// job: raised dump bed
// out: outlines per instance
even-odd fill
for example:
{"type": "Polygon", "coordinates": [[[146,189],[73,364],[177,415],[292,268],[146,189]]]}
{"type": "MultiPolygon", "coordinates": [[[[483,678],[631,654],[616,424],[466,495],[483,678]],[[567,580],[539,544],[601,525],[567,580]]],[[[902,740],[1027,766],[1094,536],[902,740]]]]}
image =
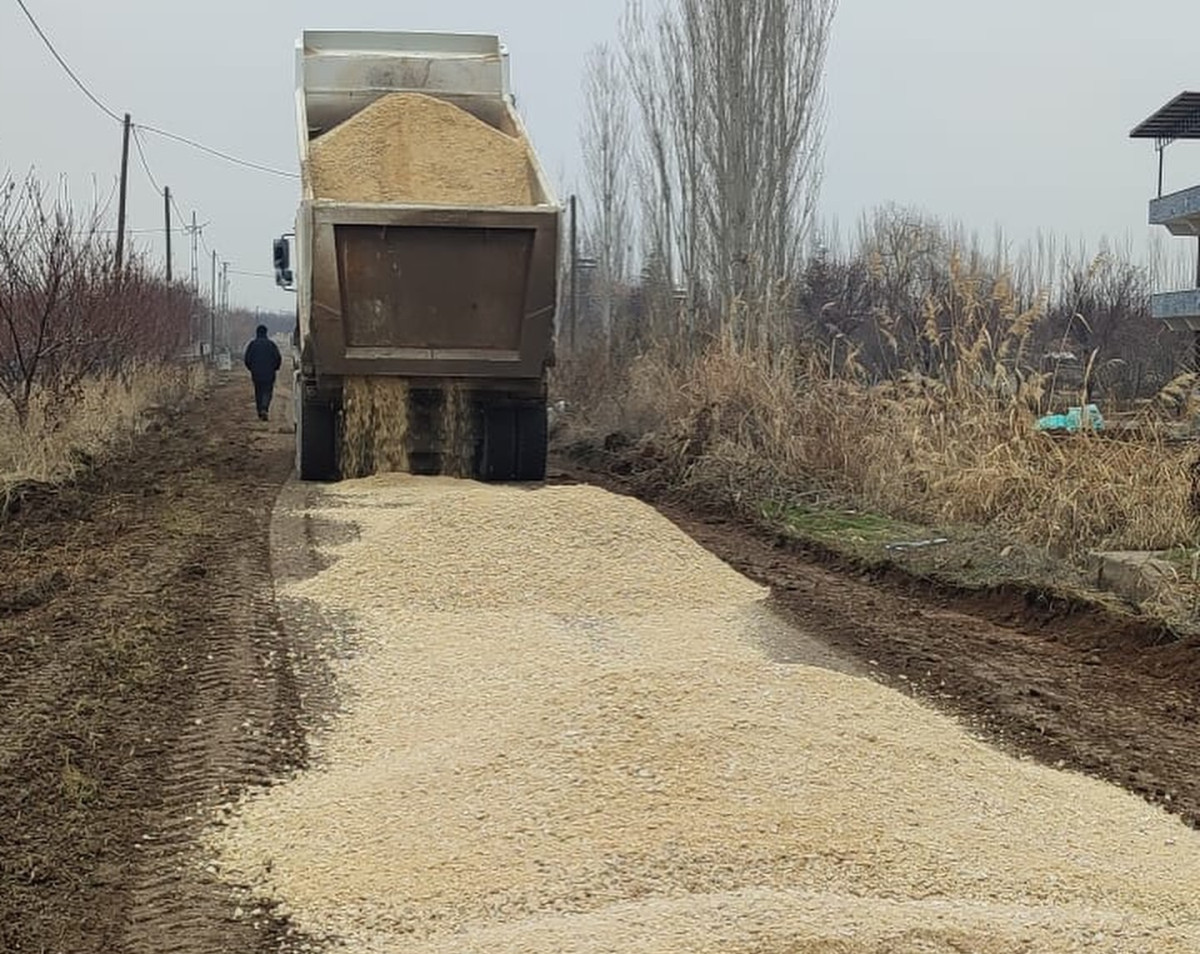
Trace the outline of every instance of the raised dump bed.
{"type": "Polygon", "coordinates": [[[297,375],[297,460],[302,478],[323,480],[392,468],[505,480],[539,480],[544,476],[546,449],[546,372],[553,360],[560,212],[508,90],[507,54],[496,37],[374,32],[370,33],[305,33],[297,52],[297,104],[304,191],[296,222],[299,369],[297,375]]]}

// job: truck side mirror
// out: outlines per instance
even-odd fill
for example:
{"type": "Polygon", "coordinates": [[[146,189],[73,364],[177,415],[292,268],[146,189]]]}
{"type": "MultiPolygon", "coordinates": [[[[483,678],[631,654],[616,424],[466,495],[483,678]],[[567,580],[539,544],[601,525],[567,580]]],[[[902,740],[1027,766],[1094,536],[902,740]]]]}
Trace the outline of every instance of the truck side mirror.
{"type": "Polygon", "coordinates": [[[293,275],[290,265],[290,247],[286,237],[273,240],[273,254],[276,285],[286,288],[290,288],[293,282],[293,275]]]}

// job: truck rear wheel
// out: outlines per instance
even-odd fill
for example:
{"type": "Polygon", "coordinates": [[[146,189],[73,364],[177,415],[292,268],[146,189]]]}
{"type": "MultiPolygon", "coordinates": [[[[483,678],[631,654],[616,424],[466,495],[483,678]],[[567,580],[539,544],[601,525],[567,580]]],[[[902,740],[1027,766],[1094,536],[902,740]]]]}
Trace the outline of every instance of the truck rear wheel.
{"type": "Polygon", "coordinates": [[[483,481],[507,481],[515,478],[517,459],[517,430],[516,409],[509,405],[498,405],[485,408],[483,419],[484,427],[479,474],[483,481]]]}
{"type": "Polygon", "coordinates": [[[487,407],[483,414],[484,427],[479,476],[486,481],[506,481],[539,482],[545,479],[547,460],[548,424],[545,406],[541,401],[518,404],[503,404],[487,407]]]}
{"type": "Polygon", "coordinates": [[[548,416],[544,403],[540,401],[534,404],[523,406],[517,412],[517,468],[516,479],[520,481],[542,482],[545,478],[547,467],[548,443],[548,416]]]}
{"type": "Polygon", "coordinates": [[[337,443],[336,436],[336,416],[333,408],[329,403],[302,396],[297,402],[296,438],[297,444],[297,467],[301,481],[334,481],[338,479],[337,443]]]}

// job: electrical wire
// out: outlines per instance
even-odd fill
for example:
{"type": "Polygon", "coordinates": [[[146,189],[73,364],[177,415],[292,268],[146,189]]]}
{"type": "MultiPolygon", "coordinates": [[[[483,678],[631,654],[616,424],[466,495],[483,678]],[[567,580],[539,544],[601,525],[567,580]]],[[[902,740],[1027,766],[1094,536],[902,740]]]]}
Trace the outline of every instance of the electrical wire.
{"type": "MultiPolygon", "coordinates": [[[[231,163],[265,173],[292,179],[300,179],[299,174],[243,159],[185,136],[156,127],[143,124],[139,124],[142,130],[180,143],[231,163]]],[[[116,122],[123,123],[124,119],[97,97],[87,86],[58,52],[49,38],[23,0],[16,0],[17,4],[53,57],[67,74],[90,101],[116,122]]]]}
{"type": "Polygon", "coordinates": [[[123,119],[96,96],[72,69],[58,52],[23,0],[16,0],[18,5],[42,41],[55,59],[75,84],[85,95],[90,101],[116,122],[122,123],[123,119]]]}
{"type": "Polygon", "coordinates": [[[254,162],[237,157],[184,136],[155,127],[140,123],[140,128],[148,132],[186,145],[231,163],[265,173],[291,179],[300,179],[300,174],[254,162]]]}
{"type": "Polygon", "coordinates": [[[156,178],[151,170],[145,154],[141,137],[139,126],[133,124],[132,131],[132,135],[138,156],[141,164],[156,193],[161,197],[164,195],[164,190],[160,187],[156,178]]]}
{"type": "Polygon", "coordinates": [[[187,221],[176,201],[174,193],[172,193],[170,199],[172,207],[178,217],[182,221],[187,221]]]}
{"type": "MultiPolygon", "coordinates": [[[[243,159],[190,138],[151,125],[130,123],[130,129],[140,164],[157,195],[169,197],[169,201],[181,223],[186,220],[174,196],[169,194],[161,187],[150,166],[141,132],[147,132],[177,142],[233,164],[264,173],[295,180],[300,178],[299,174],[243,159]]],[[[120,116],[95,95],[59,53],[48,36],[23,0],[16,0],[18,6],[57,63],[89,101],[115,122],[123,125],[127,120],[120,116]]],[[[274,275],[231,269],[231,274],[262,279],[273,279],[274,275]]],[[[132,235],[161,233],[161,229],[127,229],[126,234],[132,235]]],[[[197,227],[196,232],[207,257],[211,254],[202,229],[197,227]]],[[[191,233],[190,227],[170,228],[170,232],[191,233]]],[[[103,230],[96,234],[115,234],[115,231],[103,230]]]]}
{"type": "MultiPolygon", "coordinates": [[[[112,236],[117,234],[117,229],[82,229],[69,233],[74,237],[105,236],[112,236]]],[[[149,228],[125,229],[126,235],[163,234],[165,230],[162,226],[155,228],[149,228]]],[[[27,239],[35,236],[39,233],[27,231],[8,233],[14,237],[22,239],[27,239]]],[[[186,234],[187,229],[173,227],[170,231],[174,234],[186,234]]]]}

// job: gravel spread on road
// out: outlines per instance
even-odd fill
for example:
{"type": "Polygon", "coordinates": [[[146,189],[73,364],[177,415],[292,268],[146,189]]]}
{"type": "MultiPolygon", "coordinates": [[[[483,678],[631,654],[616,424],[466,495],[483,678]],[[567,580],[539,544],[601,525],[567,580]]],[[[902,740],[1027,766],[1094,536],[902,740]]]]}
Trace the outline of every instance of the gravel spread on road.
{"type": "Polygon", "coordinates": [[[955,722],[869,680],[804,665],[772,663],[762,649],[762,633],[778,627],[758,588],[712,557],[647,506],[588,487],[516,488],[394,475],[344,483],[315,495],[314,516],[355,525],[328,554],[328,568],[285,591],[357,622],[359,650],[335,660],[345,709],[320,737],[316,768],[244,800],[229,826],[214,830],[213,846],[227,878],[281,904],[299,928],[363,952],[831,952],[1200,951],[1200,837],[1160,810],[1104,783],[1012,758],[975,740],[955,722]]]}

